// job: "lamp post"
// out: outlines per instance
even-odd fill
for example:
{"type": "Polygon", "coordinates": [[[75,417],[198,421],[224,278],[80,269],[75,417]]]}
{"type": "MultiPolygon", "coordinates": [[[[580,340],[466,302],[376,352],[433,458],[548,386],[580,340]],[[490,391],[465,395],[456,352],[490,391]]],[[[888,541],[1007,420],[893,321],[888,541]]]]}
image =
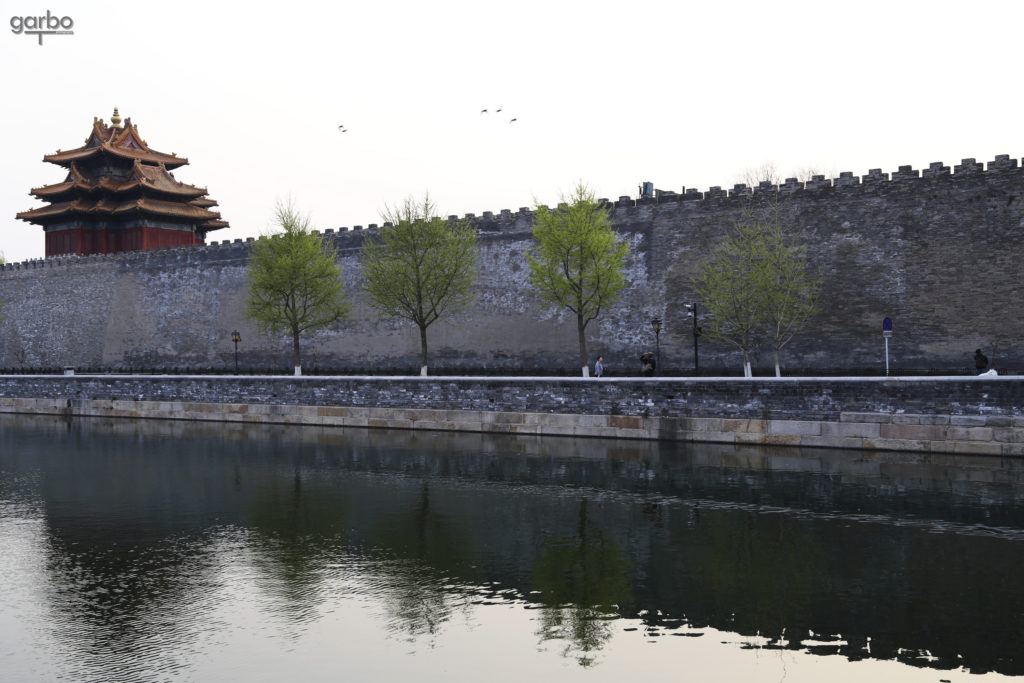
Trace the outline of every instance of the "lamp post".
{"type": "Polygon", "coordinates": [[[660,366],[660,332],[662,324],[662,319],[656,317],[651,320],[651,324],[656,337],[656,360],[655,367],[660,366]]]}
{"type": "Polygon", "coordinates": [[[232,332],[232,340],[234,344],[234,354],[235,374],[238,374],[238,344],[241,340],[241,336],[237,330],[232,332]]]}
{"type": "Polygon", "coordinates": [[[699,352],[698,341],[701,331],[698,325],[698,317],[697,302],[684,305],[689,310],[689,314],[692,319],[692,325],[694,345],[694,375],[699,374],[699,352]]]}

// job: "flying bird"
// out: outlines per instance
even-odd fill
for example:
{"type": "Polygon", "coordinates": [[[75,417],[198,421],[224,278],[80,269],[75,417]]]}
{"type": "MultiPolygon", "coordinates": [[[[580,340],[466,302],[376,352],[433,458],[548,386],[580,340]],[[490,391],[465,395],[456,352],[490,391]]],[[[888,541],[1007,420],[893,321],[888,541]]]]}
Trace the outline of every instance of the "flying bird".
{"type": "MultiPolygon", "coordinates": [[[[500,113],[504,111],[504,106],[502,105],[497,108],[498,109],[493,110],[493,113],[500,113]]],[[[491,113],[489,109],[482,109],[479,114],[486,114],[491,113]]],[[[514,117],[508,122],[511,123],[518,121],[518,118],[514,117]]]]}
{"type": "Polygon", "coordinates": [[[339,125],[338,128],[339,131],[345,133],[343,132],[347,132],[347,130],[344,125],[339,125]]]}

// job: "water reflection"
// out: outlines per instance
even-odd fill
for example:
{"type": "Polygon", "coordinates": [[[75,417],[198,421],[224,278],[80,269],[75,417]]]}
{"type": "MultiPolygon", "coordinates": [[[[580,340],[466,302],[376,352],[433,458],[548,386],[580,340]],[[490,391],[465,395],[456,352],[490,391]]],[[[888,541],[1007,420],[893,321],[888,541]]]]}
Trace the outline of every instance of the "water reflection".
{"type": "MultiPolygon", "coordinates": [[[[1024,590],[1016,576],[1024,555],[1024,463],[1014,460],[895,454],[747,448],[458,434],[92,421],[0,416],[1,648],[17,680],[153,680],[243,676],[255,681],[291,652],[321,657],[344,646],[369,659],[378,646],[373,628],[415,650],[418,673],[432,660],[423,651],[451,647],[449,633],[467,643],[475,632],[500,630],[510,609],[530,615],[533,643],[584,669],[610,669],[633,656],[623,636],[664,647],[665,636],[724,631],[759,649],[837,655],[831,661],[888,660],[949,671],[1024,673],[1024,590]],[[364,642],[351,624],[365,618],[364,642]]],[[[516,661],[522,675],[540,665],[537,661],[516,661]]]]}
{"type": "Polygon", "coordinates": [[[544,606],[538,635],[545,641],[556,640],[565,642],[563,655],[574,655],[581,666],[591,666],[594,662],[593,655],[612,637],[611,628],[607,618],[619,611],[630,613],[633,601],[628,576],[628,560],[616,540],[588,516],[588,498],[579,501],[578,531],[574,536],[555,540],[548,540],[536,563],[533,584],[544,606]]]}

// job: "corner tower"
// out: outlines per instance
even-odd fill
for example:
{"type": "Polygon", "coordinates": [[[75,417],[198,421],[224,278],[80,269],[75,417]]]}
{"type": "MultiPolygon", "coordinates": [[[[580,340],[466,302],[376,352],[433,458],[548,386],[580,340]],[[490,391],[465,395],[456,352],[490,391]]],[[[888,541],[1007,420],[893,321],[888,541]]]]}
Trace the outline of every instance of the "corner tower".
{"type": "Polygon", "coordinates": [[[17,218],[43,227],[46,234],[46,255],[110,253],[153,249],[203,243],[207,232],[229,226],[212,208],[218,204],[207,197],[207,190],[176,181],[170,171],[188,164],[188,159],[151,150],[129,118],[122,120],[115,107],[110,126],[96,118],[83,147],[44,156],[43,160],[69,169],[64,182],[32,189],[29,193],[49,205],[18,213],[17,218]]]}

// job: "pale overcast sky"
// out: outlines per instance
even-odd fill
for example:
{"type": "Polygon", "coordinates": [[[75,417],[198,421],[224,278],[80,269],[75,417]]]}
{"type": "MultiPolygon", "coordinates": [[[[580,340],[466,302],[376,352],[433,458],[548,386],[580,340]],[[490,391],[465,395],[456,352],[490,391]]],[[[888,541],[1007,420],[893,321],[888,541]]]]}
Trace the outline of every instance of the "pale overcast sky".
{"type": "Polygon", "coordinates": [[[154,149],[191,160],[175,177],[207,189],[232,227],[209,234],[211,242],[265,233],[276,198],[291,196],[320,229],[379,223],[382,206],[429,191],[444,214],[480,213],[555,202],[580,179],[602,197],[635,196],[641,180],[666,190],[733,186],[745,169],[772,161],[784,177],[806,167],[863,174],[873,167],[890,173],[901,165],[956,164],[968,156],[987,163],[998,154],[1023,157],[1020,70],[1024,2],[747,2],[663,2],[382,0],[372,2],[248,4],[182,1],[167,3],[82,2],[53,4],[32,1],[7,5],[7,15],[51,13],[72,18],[74,35],[32,36],[6,31],[1,43],[6,101],[0,112],[7,134],[0,179],[0,248],[11,261],[44,256],[42,228],[14,219],[14,213],[40,205],[28,189],[63,180],[62,168],[42,162],[42,155],[82,145],[95,115],[108,120],[116,105],[154,149]]]}

